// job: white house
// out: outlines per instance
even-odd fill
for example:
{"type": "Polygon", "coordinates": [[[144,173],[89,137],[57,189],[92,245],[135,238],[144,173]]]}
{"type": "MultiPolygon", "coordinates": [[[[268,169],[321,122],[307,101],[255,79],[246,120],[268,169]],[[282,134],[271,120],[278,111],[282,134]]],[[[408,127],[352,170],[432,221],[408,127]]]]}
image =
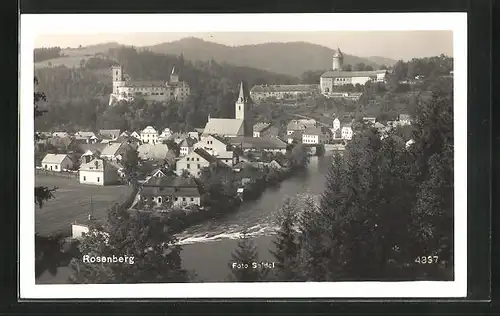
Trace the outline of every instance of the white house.
{"type": "Polygon", "coordinates": [[[140,140],[140,134],[138,132],[134,131],[130,134],[130,136],[135,138],[139,140],[140,140]]]}
{"type": "Polygon", "coordinates": [[[307,128],[307,129],[303,131],[302,138],[302,143],[307,144],[322,144],[327,143],[329,139],[329,135],[325,133],[324,133],[320,127],[315,127],[311,128],[307,128]]]}
{"type": "Polygon", "coordinates": [[[115,164],[100,158],[96,158],[91,161],[87,163],[80,166],[79,173],[79,177],[80,183],[84,184],[103,185],[114,184],[118,183],[120,178],[119,173],[119,167],[115,164]]]}
{"type": "Polygon", "coordinates": [[[42,168],[47,170],[58,171],[58,172],[70,169],[73,167],[73,162],[69,156],[65,154],[47,154],[43,159],[41,163],[42,164],[42,168]]]}
{"type": "Polygon", "coordinates": [[[144,183],[141,190],[140,195],[142,202],[151,203],[158,207],[172,203],[173,206],[192,205],[201,205],[201,195],[196,184],[192,179],[188,179],[167,177],[155,177],[144,183]]]}
{"type": "Polygon", "coordinates": [[[210,154],[214,156],[218,155],[219,153],[226,152],[227,150],[227,144],[223,142],[220,138],[210,135],[209,136],[203,137],[202,140],[194,144],[194,148],[201,148],[208,152],[210,154]]]}
{"type": "Polygon", "coordinates": [[[140,136],[140,140],[144,143],[146,143],[155,144],[159,142],[158,137],[159,136],[157,131],[151,126],[147,126],[143,131],[142,129],[140,136]]]}
{"type": "Polygon", "coordinates": [[[179,154],[180,157],[186,156],[194,150],[194,144],[196,144],[197,140],[193,138],[189,137],[186,137],[179,145],[180,149],[179,154]]]}
{"type": "Polygon", "coordinates": [[[342,139],[349,140],[351,140],[353,135],[352,124],[347,124],[343,126],[341,131],[342,139]]]}
{"type": "Polygon", "coordinates": [[[336,117],[333,121],[333,130],[335,131],[339,129],[340,129],[341,125],[340,120],[337,118],[336,117]]]}
{"type": "Polygon", "coordinates": [[[101,152],[100,157],[103,158],[110,160],[121,160],[121,159],[125,153],[125,152],[131,148],[131,146],[125,142],[121,142],[123,143],[109,143],[106,147],[105,146],[101,152]]]}
{"type": "Polygon", "coordinates": [[[176,164],[176,174],[180,177],[185,169],[191,176],[198,177],[202,169],[209,166],[211,162],[212,163],[218,163],[217,159],[202,148],[197,148],[192,152],[180,159],[176,164]]]}

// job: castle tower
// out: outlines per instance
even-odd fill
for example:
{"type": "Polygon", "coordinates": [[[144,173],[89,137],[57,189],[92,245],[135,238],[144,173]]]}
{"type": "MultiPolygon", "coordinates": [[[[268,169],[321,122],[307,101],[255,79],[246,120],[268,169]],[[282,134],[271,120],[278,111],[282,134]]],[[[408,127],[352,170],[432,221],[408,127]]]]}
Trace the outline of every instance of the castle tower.
{"type": "Polygon", "coordinates": [[[243,87],[243,82],[241,82],[240,87],[239,95],[237,100],[235,104],[235,117],[236,119],[245,120],[245,113],[246,109],[245,108],[246,104],[244,96],[243,87]]]}
{"type": "Polygon", "coordinates": [[[118,87],[123,86],[124,84],[123,68],[119,65],[114,65],[116,66],[112,66],[113,94],[118,94],[118,87]]]}
{"type": "Polygon", "coordinates": [[[337,50],[333,56],[333,65],[332,70],[335,71],[340,71],[342,70],[343,62],[343,55],[339,47],[337,50]]]}
{"type": "Polygon", "coordinates": [[[170,77],[170,83],[178,83],[179,81],[179,77],[177,72],[175,68],[175,66],[173,66],[170,77]]]}

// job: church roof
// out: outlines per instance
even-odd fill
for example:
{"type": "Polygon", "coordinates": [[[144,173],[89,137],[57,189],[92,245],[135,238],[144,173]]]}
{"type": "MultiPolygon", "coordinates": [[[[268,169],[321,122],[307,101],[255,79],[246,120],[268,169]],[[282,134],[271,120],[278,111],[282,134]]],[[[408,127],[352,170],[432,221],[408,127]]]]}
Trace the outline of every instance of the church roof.
{"type": "Polygon", "coordinates": [[[243,120],[236,119],[218,118],[210,118],[205,127],[203,134],[208,135],[212,134],[225,135],[238,135],[242,131],[243,127],[243,120]]]}
{"type": "Polygon", "coordinates": [[[378,73],[379,74],[386,73],[386,70],[375,70],[371,71],[328,71],[322,74],[321,77],[324,78],[342,78],[361,77],[376,77],[378,73]]]}

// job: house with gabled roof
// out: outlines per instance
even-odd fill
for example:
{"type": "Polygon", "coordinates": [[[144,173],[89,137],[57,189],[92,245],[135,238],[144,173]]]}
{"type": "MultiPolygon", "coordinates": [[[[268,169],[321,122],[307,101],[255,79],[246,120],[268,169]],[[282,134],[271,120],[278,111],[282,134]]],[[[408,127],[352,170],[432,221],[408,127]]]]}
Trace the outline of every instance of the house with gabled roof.
{"type": "Polygon", "coordinates": [[[141,200],[147,204],[152,203],[158,207],[170,204],[174,206],[191,205],[201,205],[201,196],[196,182],[190,178],[184,179],[186,178],[164,176],[166,177],[155,177],[144,183],[141,188],[140,195],[141,200]]]}
{"type": "Polygon", "coordinates": [[[47,154],[43,159],[41,163],[43,169],[55,171],[59,172],[67,170],[72,168],[73,166],[73,162],[70,157],[66,154],[47,154]]]}
{"type": "Polygon", "coordinates": [[[79,177],[80,183],[85,184],[102,185],[106,185],[115,184],[120,182],[119,169],[120,167],[113,163],[104,159],[100,158],[95,158],[87,163],[81,165],[79,169],[79,177]]]}
{"type": "Polygon", "coordinates": [[[189,137],[185,137],[179,144],[180,152],[180,157],[186,156],[187,155],[194,150],[194,147],[193,147],[197,142],[197,140],[193,138],[189,137]]]}
{"type": "Polygon", "coordinates": [[[323,131],[321,127],[310,127],[306,129],[305,129],[302,134],[302,143],[307,144],[322,144],[327,143],[330,139],[329,134],[324,132],[323,131]]]}
{"type": "Polygon", "coordinates": [[[208,167],[212,163],[219,165],[221,165],[217,158],[209,154],[208,152],[201,148],[197,148],[193,151],[176,162],[176,175],[181,176],[185,169],[191,176],[198,177],[200,174],[202,169],[208,167]]]}
{"type": "Polygon", "coordinates": [[[112,160],[120,160],[127,150],[131,149],[131,146],[125,142],[121,143],[111,143],[104,147],[101,152],[100,157],[105,159],[112,160]]]}
{"type": "Polygon", "coordinates": [[[107,139],[115,140],[116,139],[120,136],[120,130],[118,129],[109,129],[111,130],[101,129],[103,130],[99,130],[99,134],[102,138],[107,139]]]}

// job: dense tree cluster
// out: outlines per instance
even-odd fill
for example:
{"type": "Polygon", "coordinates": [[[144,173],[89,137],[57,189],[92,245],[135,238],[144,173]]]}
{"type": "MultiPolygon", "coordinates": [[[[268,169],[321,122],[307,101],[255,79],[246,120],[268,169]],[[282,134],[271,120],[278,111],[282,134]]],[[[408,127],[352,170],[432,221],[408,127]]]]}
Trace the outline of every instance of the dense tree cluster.
{"type": "Polygon", "coordinates": [[[47,60],[56,58],[64,56],[61,53],[61,48],[59,47],[49,47],[47,48],[38,48],[34,49],[34,63],[39,62],[47,60]]]}
{"type": "Polygon", "coordinates": [[[453,133],[452,90],[449,82],[441,82],[433,90],[432,99],[418,102],[412,139],[416,142],[406,149],[404,140],[395,133],[382,140],[376,129],[360,125],[344,156],[335,156],[327,180],[327,186],[319,203],[314,203],[313,199],[300,198],[283,206],[286,216],[280,220],[280,230],[275,241],[276,247],[275,255],[280,264],[280,272],[285,280],[292,278],[299,280],[409,280],[418,279],[451,280],[453,275],[453,133]],[[418,256],[436,256],[437,263],[421,265],[415,261],[418,256]]]}
{"type": "Polygon", "coordinates": [[[453,58],[447,56],[443,55],[424,58],[415,58],[409,61],[405,62],[401,60],[396,63],[393,67],[393,70],[397,80],[413,79],[417,76],[432,77],[437,77],[449,74],[453,69],[453,58]]]}
{"type": "Polygon", "coordinates": [[[108,212],[108,220],[105,226],[94,225],[85,235],[79,245],[81,253],[94,258],[110,258],[124,256],[129,258],[121,261],[107,262],[84,262],[81,257],[73,259],[70,266],[73,272],[70,279],[73,283],[153,283],[176,282],[187,282],[191,276],[186,270],[182,269],[180,254],[181,248],[175,244],[176,240],[172,232],[165,224],[161,218],[149,212],[140,212],[134,213],[127,211],[124,207],[117,205],[108,212]]]}

